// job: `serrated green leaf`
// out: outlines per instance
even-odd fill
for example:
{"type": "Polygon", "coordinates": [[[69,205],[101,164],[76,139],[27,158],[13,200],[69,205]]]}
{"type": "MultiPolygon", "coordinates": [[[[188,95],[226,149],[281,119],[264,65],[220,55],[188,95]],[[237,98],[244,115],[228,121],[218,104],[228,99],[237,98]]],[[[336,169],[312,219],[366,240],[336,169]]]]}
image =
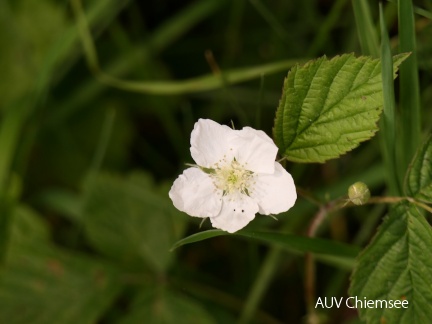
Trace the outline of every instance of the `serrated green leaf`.
{"type": "Polygon", "coordinates": [[[98,261],[78,254],[73,254],[50,245],[47,236],[48,232],[46,226],[34,212],[27,208],[20,207],[14,213],[11,228],[11,234],[6,261],[0,276],[0,323],[17,324],[40,324],[53,323],[64,324],[81,323],[85,324],[96,323],[108,307],[121,291],[122,287],[118,271],[113,267],[98,261]]]}
{"type": "Polygon", "coordinates": [[[162,272],[166,270],[172,259],[172,254],[168,251],[184,229],[185,217],[173,207],[166,192],[161,195],[146,175],[140,175],[136,173],[127,179],[112,175],[102,174],[96,177],[93,183],[87,188],[84,206],[84,214],[83,221],[86,234],[92,246],[105,255],[120,262],[141,266],[150,266],[155,272],[162,272]]]}
{"type": "MultiPolygon", "coordinates": [[[[352,54],[346,54],[329,60],[325,57],[310,62],[302,66],[295,66],[289,73],[284,83],[283,92],[276,114],[274,130],[274,137],[281,154],[291,161],[298,162],[323,162],[337,157],[358,146],[360,142],[370,139],[377,130],[377,122],[382,111],[383,103],[380,60],[367,57],[356,57],[352,54]]],[[[401,54],[394,57],[394,68],[395,76],[399,65],[409,54],[401,54]]]]}
{"type": "Polygon", "coordinates": [[[191,299],[186,296],[180,295],[167,289],[156,291],[149,289],[139,293],[134,299],[132,308],[128,314],[118,322],[122,324],[140,324],[144,323],[151,324],[211,324],[216,323],[200,304],[191,299]]]}
{"type": "Polygon", "coordinates": [[[415,205],[404,202],[394,206],[390,211],[372,242],[360,256],[352,277],[350,292],[351,296],[356,296],[363,301],[364,296],[368,300],[408,300],[408,308],[359,308],[361,318],[370,323],[415,324],[428,323],[432,317],[432,309],[430,305],[432,298],[432,249],[432,229],[415,205]]]}
{"type": "Polygon", "coordinates": [[[274,246],[278,246],[290,252],[299,253],[311,252],[316,254],[317,258],[330,264],[340,266],[345,268],[349,268],[353,266],[353,262],[359,251],[359,248],[341,243],[317,238],[312,238],[285,233],[248,231],[242,230],[232,234],[219,230],[210,230],[197,233],[176,242],[171,249],[173,250],[183,245],[197,242],[219,236],[228,235],[242,237],[259,241],[265,244],[274,246]]]}
{"type": "Polygon", "coordinates": [[[417,152],[411,164],[407,174],[406,179],[405,189],[408,195],[417,199],[432,203],[432,135],[430,135],[421,148],[417,152]]]}

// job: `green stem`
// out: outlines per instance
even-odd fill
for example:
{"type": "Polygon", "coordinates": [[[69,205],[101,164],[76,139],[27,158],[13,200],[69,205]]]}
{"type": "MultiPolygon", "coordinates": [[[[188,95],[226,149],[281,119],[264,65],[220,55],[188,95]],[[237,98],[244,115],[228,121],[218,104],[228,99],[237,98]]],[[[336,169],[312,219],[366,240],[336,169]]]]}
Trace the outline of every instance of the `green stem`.
{"type": "MultiPolygon", "coordinates": [[[[172,95],[205,91],[221,88],[226,84],[232,84],[258,78],[263,74],[270,74],[286,70],[295,64],[305,62],[305,60],[287,60],[259,66],[227,71],[224,71],[224,79],[217,75],[206,75],[179,81],[155,81],[153,80],[145,82],[125,80],[114,77],[104,72],[100,66],[96,49],[81,2],[80,0],[71,0],[73,10],[77,19],[77,23],[88,66],[97,80],[106,85],[127,91],[144,93],[157,94],[172,95]]],[[[207,12],[210,3],[222,3],[217,1],[202,1],[202,6],[197,9],[207,12]]]]}
{"type": "MultiPolygon", "coordinates": [[[[312,253],[308,252],[305,256],[305,300],[307,308],[307,323],[312,324],[317,323],[317,315],[315,307],[316,297],[316,267],[315,260],[312,253]]],[[[321,207],[312,220],[312,221],[307,232],[307,237],[314,237],[319,227],[328,215],[329,207],[325,206],[321,206],[321,207]]]]}
{"type": "Polygon", "coordinates": [[[288,158],[285,156],[280,159],[276,161],[279,163],[280,163],[286,160],[288,158]]]}
{"type": "Polygon", "coordinates": [[[94,174],[98,173],[99,169],[100,169],[108,147],[109,142],[112,132],[115,116],[115,110],[111,109],[107,111],[106,115],[101,131],[100,137],[92,163],[90,169],[90,173],[94,173],[94,174]]]}
{"type": "MultiPolygon", "coordinates": [[[[432,213],[432,207],[411,197],[371,197],[366,204],[377,204],[388,203],[392,204],[400,202],[405,200],[424,209],[429,212],[432,213]]],[[[339,206],[333,209],[331,210],[334,211],[342,208],[339,206]]],[[[352,207],[356,205],[350,204],[346,204],[347,207],[352,207]]],[[[344,207],[346,206],[341,206],[344,207]]]]}

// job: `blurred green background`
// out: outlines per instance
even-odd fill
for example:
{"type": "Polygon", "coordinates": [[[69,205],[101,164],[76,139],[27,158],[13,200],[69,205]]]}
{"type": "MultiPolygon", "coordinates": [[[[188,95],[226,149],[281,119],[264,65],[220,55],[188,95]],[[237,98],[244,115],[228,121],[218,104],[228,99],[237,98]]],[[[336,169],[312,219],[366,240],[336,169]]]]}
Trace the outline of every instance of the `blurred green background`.
{"type": "MultiPolygon", "coordinates": [[[[359,27],[364,22],[358,14],[358,4],[367,5],[363,0],[264,1],[260,0],[157,0],[84,0],[83,6],[103,71],[112,77],[139,82],[137,87],[95,78],[95,65],[88,66],[77,26],[77,13],[67,0],[0,0],[0,253],[2,262],[0,276],[0,323],[233,323],[239,321],[261,323],[301,323],[306,313],[303,288],[303,257],[251,241],[227,236],[215,238],[168,252],[175,242],[185,236],[210,227],[208,221],[199,229],[200,219],[193,219],[175,210],[167,194],[172,182],[192,160],[189,151],[189,135],[197,118],[210,118],[220,123],[259,128],[270,134],[284,78],[291,65],[324,55],[330,57],[344,53],[369,54],[359,40],[359,27]]],[[[366,182],[376,196],[385,192],[379,140],[374,139],[340,159],[321,165],[287,165],[299,188],[312,192],[317,199],[324,201],[343,195],[349,185],[359,180],[366,182]]],[[[384,206],[370,206],[339,211],[323,227],[320,236],[361,246],[368,242],[385,210],[384,206]]],[[[416,25],[421,100],[423,107],[432,107],[432,48],[431,1],[416,1],[416,25]]],[[[275,220],[259,216],[247,229],[271,229],[300,234],[304,233],[317,207],[300,198],[295,207],[275,220]]],[[[349,270],[319,263],[317,293],[321,296],[346,296],[349,270]]],[[[388,1],[385,5],[385,18],[395,53],[398,45],[397,7],[388,1]]],[[[320,314],[332,323],[351,323],[357,321],[357,313],[344,309],[333,309],[320,314]]],[[[370,0],[370,17],[373,24],[369,40],[378,42],[378,4],[370,0]]],[[[432,109],[424,109],[423,126],[431,128],[432,109]]]]}

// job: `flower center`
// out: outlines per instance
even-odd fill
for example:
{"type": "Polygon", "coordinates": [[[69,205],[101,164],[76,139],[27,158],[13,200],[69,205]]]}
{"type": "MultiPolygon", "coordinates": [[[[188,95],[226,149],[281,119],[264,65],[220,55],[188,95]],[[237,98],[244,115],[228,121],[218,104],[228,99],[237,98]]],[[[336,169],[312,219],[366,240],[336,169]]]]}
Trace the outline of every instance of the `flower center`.
{"type": "Polygon", "coordinates": [[[251,187],[253,183],[252,178],[253,180],[254,173],[250,171],[245,169],[245,166],[240,164],[239,162],[234,159],[230,164],[227,164],[221,167],[217,165],[214,171],[211,175],[214,180],[214,183],[217,189],[223,190],[223,195],[227,195],[232,193],[239,192],[244,194],[249,195],[251,191],[251,187]]]}

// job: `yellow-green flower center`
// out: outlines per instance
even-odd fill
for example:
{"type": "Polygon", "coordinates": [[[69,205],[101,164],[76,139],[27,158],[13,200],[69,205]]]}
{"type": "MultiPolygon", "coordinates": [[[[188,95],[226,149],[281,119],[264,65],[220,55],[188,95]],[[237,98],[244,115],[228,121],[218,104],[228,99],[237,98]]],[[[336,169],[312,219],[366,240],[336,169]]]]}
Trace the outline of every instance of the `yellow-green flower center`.
{"type": "Polygon", "coordinates": [[[226,164],[220,167],[217,165],[211,175],[214,180],[215,188],[222,190],[224,195],[230,194],[236,192],[237,192],[249,195],[253,184],[253,178],[254,174],[250,171],[245,168],[245,165],[241,165],[239,162],[234,159],[230,164],[226,164]]]}

